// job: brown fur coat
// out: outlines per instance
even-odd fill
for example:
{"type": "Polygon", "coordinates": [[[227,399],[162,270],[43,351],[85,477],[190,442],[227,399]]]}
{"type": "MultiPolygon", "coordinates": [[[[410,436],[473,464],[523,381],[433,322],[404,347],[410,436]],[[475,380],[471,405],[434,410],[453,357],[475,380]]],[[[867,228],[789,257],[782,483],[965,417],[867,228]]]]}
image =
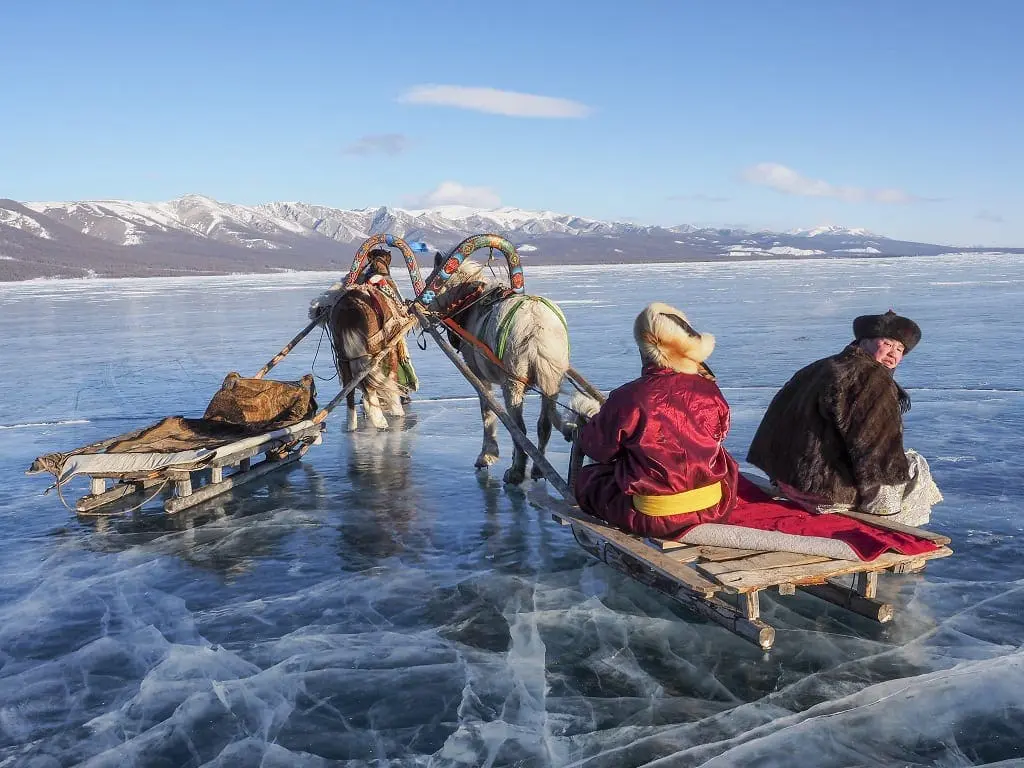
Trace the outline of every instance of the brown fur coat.
{"type": "Polygon", "coordinates": [[[838,354],[811,364],[796,373],[776,395],[769,406],[753,440],[746,459],[775,479],[834,503],[857,504],[860,490],[878,485],[906,482],[909,478],[909,468],[903,445],[900,391],[889,370],[852,343],[838,354]]]}

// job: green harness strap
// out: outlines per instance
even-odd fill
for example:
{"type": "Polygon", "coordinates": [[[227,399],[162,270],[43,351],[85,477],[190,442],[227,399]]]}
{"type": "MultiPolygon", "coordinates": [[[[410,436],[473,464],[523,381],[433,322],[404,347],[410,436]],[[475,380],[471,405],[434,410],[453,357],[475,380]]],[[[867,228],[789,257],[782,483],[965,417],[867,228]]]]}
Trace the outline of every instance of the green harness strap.
{"type": "Polygon", "coordinates": [[[500,321],[497,332],[498,340],[497,358],[503,359],[512,319],[527,300],[540,301],[553,311],[561,321],[568,337],[569,332],[566,319],[559,307],[544,297],[535,296],[520,297],[500,321]]]}

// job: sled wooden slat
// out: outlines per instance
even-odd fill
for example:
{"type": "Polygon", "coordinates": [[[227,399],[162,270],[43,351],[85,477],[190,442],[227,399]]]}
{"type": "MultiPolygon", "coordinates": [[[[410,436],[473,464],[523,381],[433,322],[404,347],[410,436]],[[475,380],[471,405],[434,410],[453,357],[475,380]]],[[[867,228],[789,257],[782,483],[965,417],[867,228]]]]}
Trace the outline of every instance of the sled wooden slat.
{"type": "Polygon", "coordinates": [[[744,557],[715,562],[706,562],[701,565],[701,570],[718,578],[724,574],[749,571],[759,571],[781,567],[805,565],[829,561],[829,557],[783,552],[767,552],[744,557]]]}
{"type": "Polygon", "coordinates": [[[947,536],[886,520],[883,516],[866,514],[853,511],[837,513],[844,516],[856,519],[876,527],[909,534],[926,539],[941,546],[951,544],[951,539],[947,536]]]}
{"type": "Polygon", "coordinates": [[[695,547],[688,547],[680,549],[667,551],[662,553],[667,557],[677,562],[688,563],[698,560],[701,556],[700,548],[695,547]]]}
{"type": "Polygon", "coordinates": [[[784,583],[789,583],[799,586],[807,584],[820,584],[832,577],[857,573],[889,570],[899,564],[920,559],[931,559],[949,556],[953,553],[947,546],[925,555],[903,555],[892,553],[886,553],[871,561],[856,561],[826,560],[821,562],[756,570],[745,570],[733,571],[716,574],[709,573],[706,565],[701,564],[697,567],[707,575],[712,575],[726,591],[741,593],[762,589],[784,583]]]}
{"type": "Polygon", "coordinates": [[[575,507],[570,511],[558,511],[558,517],[571,523],[575,532],[578,527],[585,529],[593,536],[629,555],[639,558],[657,572],[677,582],[683,587],[695,593],[707,597],[714,595],[719,589],[714,583],[698,574],[690,568],[663,554],[657,553],[636,537],[632,536],[591,517],[575,507]]]}
{"type": "Polygon", "coordinates": [[[690,545],[679,541],[668,539],[663,539],[650,537],[645,539],[649,546],[662,551],[669,551],[689,547],[690,545]]]}
{"type": "Polygon", "coordinates": [[[699,545],[701,559],[705,561],[718,562],[740,559],[765,554],[765,552],[758,550],[741,549],[707,545],[699,545]]]}
{"type": "Polygon", "coordinates": [[[706,560],[728,560],[764,554],[763,550],[750,550],[704,545],[690,544],[674,540],[653,538],[646,538],[645,542],[654,549],[668,553],[689,549],[699,550],[701,557],[706,560]]]}

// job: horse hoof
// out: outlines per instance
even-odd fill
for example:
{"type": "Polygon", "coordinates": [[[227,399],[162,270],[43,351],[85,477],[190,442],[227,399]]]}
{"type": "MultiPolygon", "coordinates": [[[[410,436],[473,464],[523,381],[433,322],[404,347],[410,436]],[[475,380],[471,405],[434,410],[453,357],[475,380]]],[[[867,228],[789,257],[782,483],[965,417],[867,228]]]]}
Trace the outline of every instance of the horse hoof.
{"type": "Polygon", "coordinates": [[[546,477],[542,470],[538,466],[534,465],[531,471],[531,479],[536,481],[546,479],[546,477]]]}
{"type": "Polygon", "coordinates": [[[476,460],[474,466],[479,469],[486,468],[492,465],[498,461],[498,456],[487,454],[480,454],[476,460]]]}
{"type": "Polygon", "coordinates": [[[504,473],[503,480],[504,483],[510,485],[518,485],[522,484],[525,478],[525,472],[510,468],[504,473]]]}
{"type": "Polygon", "coordinates": [[[368,419],[373,427],[380,431],[384,431],[388,429],[389,425],[387,419],[382,416],[378,419],[368,418],[368,419]]]}

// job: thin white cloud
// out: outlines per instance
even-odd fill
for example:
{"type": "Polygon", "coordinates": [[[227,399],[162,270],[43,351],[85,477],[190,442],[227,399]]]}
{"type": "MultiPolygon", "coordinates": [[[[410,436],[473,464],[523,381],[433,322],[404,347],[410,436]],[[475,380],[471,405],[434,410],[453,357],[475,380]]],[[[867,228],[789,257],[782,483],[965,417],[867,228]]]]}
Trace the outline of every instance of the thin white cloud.
{"type": "Polygon", "coordinates": [[[484,87],[471,87],[451,85],[419,85],[411,88],[399,96],[398,101],[402,103],[447,106],[488,113],[519,117],[544,118],[584,118],[593,111],[587,105],[568,99],[508,91],[484,87]]]}
{"type": "Polygon", "coordinates": [[[885,204],[903,204],[927,201],[927,199],[916,196],[903,190],[891,188],[871,189],[857,186],[837,185],[823,180],[810,178],[786,166],[776,163],[759,163],[745,169],[742,173],[743,180],[756,185],[765,186],[782,193],[798,196],[830,198],[848,202],[875,202],[885,204]]]}
{"type": "Polygon", "coordinates": [[[455,181],[444,181],[431,191],[405,199],[402,203],[410,208],[429,208],[446,205],[463,205],[476,208],[497,208],[501,202],[500,197],[496,191],[489,187],[477,186],[467,186],[455,181]]]}
{"type": "Polygon", "coordinates": [[[991,223],[1004,223],[1005,219],[1002,215],[986,210],[982,210],[975,216],[979,220],[991,223]]]}
{"type": "Polygon", "coordinates": [[[361,137],[344,149],[344,153],[348,154],[364,156],[376,154],[382,154],[390,156],[396,156],[406,151],[411,143],[407,135],[395,133],[386,133],[384,134],[370,134],[361,137]]]}
{"type": "Polygon", "coordinates": [[[667,199],[671,201],[684,201],[704,203],[722,203],[729,202],[730,198],[722,196],[710,195],[702,193],[693,193],[691,194],[686,194],[670,195],[667,199]]]}

